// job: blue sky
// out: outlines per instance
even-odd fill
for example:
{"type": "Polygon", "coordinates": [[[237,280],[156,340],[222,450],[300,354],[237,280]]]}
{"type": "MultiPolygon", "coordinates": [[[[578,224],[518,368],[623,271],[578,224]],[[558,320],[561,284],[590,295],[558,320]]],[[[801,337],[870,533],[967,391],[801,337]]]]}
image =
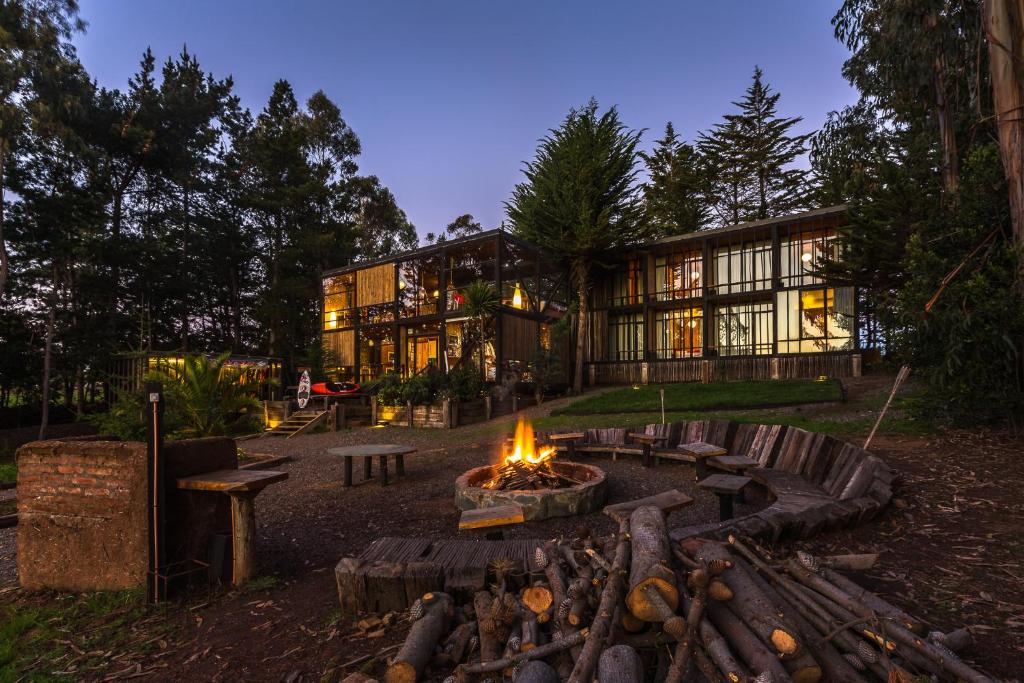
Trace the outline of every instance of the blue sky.
{"type": "Polygon", "coordinates": [[[839,0],[720,0],[713,2],[538,0],[378,0],[319,2],[248,0],[81,0],[81,14],[90,27],[75,39],[84,66],[103,86],[123,88],[149,46],[160,63],[186,45],[216,77],[232,76],[244,104],[255,112],[263,107],[276,79],[289,79],[301,99],[322,88],[337,104],[363,143],[359,172],[376,175],[391,188],[421,235],[441,229],[458,214],[471,213],[487,227],[497,226],[504,217],[503,205],[542,134],[594,95],[602,106],[617,105],[627,126],[647,129],[643,146],[650,147],[669,119],[687,139],[718,121],[747,87],[755,64],[762,66],[769,84],[781,92],[780,113],[805,117],[804,131],[819,127],[828,112],[857,100],[839,72],[847,51],[833,38],[830,20],[839,0]]]}

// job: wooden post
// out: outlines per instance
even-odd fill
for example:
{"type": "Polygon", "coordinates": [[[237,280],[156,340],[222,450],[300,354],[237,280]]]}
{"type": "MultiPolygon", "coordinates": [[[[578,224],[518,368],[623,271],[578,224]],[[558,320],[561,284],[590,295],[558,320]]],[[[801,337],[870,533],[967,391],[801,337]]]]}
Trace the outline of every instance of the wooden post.
{"type": "Polygon", "coordinates": [[[641,379],[640,383],[643,385],[647,385],[649,382],[649,363],[643,360],[640,364],[640,371],[641,379]]]}
{"type": "Polygon", "coordinates": [[[518,403],[518,395],[513,392],[512,397],[512,412],[514,413],[518,412],[519,408],[518,403]]]}
{"type": "Polygon", "coordinates": [[[485,420],[490,420],[492,415],[492,406],[491,395],[484,396],[485,420]]]}
{"type": "Polygon", "coordinates": [[[165,564],[165,531],[164,526],[165,516],[164,507],[165,489],[164,482],[163,431],[164,399],[161,381],[146,382],[146,391],[148,398],[146,414],[147,450],[147,481],[149,509],[149,562],[147,582],[147,600],[154,604],[160,600],[160,575],[165,564]]]}
{"type": "Polygon", "coordinates": [[[336,432],[347,428],[346,406],[343,404],[335,404],[335,408],[337,413],[336,422],[336,432]]]}
{"type": "Polygon", "coordinates": [[[372,396],[370,399],[370,410],[371,414],[370,419],[370,425],[375,427],[378,423],[378,401],[376,396],[372,396]]]}
{"type": "Polygon", "coordinates": [[[661,409],[661,423],[664,424],[666,423],[665,412],[665,400],[664,402],[665,395],[665,391],[663,387],[659,391],[660,395],[661,409]]]}
{"type": "Polygon", "coordinates": [[[451,429],[451,402],[449,398],[442,398],[441,408],[442,416],[441,420],[444,428],[451,429]]]}
{"type": "Polygon", "coordinates": [[[771,372],[771,379],[776,380],[781,379],[781,362],[779,358],[773,357],[770,362],[771,372]]]}
{"type": "Polygon", "coordinates": [[[238,587],[250,580],[255,573],[255,547],[256,539],[255,492],[229,493],[231,500],[232,541],[232,587],[238,587]]]}
{"type": "Polygon", "coordinates": [[[413,405],[411,401],[407,401],[406,408],[407,406],[407,415],[408,427],[414,427],[414,416],[413,405]]]}
{"type": "Polygon", "coordinates": [[[448,426],[449,429],[453,429],[459,426],[459,408],[460,404],[458,400],[451,402],[450,415],[450,422],[448,426]]]}

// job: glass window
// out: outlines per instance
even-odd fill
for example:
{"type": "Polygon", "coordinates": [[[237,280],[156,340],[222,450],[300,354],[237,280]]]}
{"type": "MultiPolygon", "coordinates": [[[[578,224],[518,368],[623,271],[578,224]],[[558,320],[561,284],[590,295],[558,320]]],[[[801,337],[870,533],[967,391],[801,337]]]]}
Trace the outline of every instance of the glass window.
{"type": "Polygon", "coordinates": [[[716,348],[718,354],[722,356],[772,354],[773,333],[772,303],[745,303],[717,306],[714,313],[714,324],[716,348]]]}
{"type": "Polygon", "coordinates": [[[854,316],[853,287],[792,290],[777,293],[777,309],[779,313],[779,335],[778,352],[783,353],[802,353],[852,349],[852,337],[854,316]]]}
{"type": "Polygon", "coordinates": [[[411,317],[437,314],[439,310],[441,256],[435,255],[412,260],[401,263],[398,270],[398,286],[401,317],[411,317]]]}
{"type": "Polygon", "coordinates": [[[714,251],[714,288],[716,294],[734,293],[765,290],[771,288],[772,268],[772,253],[770,241],[756,243],[726,246],[718,248],[714,251]]]}
{"type": "Polygon", "coordinates": [[[378,378],[394,369],[395,355],[395,348],[392,325],[374,325],[360,328],[359,332],[358,347],[360,370],[360,381],[367,382],[378,378]]]}
{"type": "Polygon", "coordinates": [[[655,259],[655,298],[659,301],[663,301],[699,297],[702,293],[702,272],[703,268],[701,251],[685,253],[671,254],[659,256],[655,259]]]}
{"type": "Polygon", "coordinates": [[[615,315],[609,316],[608,327],[609,334],[608,353],[608,360],[641,360],[644,352],[644,326],[642,314],[615,315]]]}
{"type": "Polygon", "coordinates": [[[639,259],[631,259],[614,271],[609,278],[608,304],[614,307],[641,303],[642,283],[642,271],[639,259]]]}
{"type": "Polygon", "coordinates": [[[447,310],[452,311],[459,310],[466,299],[462,293],[466,286],[478,280],[496,284],[496,273],[497,239],[484,239],[478,242],[472,242],[447,248],[445,252],[445,263],[447,290],[447,310]]]}
{"type": "Polygon", "coordinates": [[[429,367],[439,368],[439,328],[437,324],[423,324],[404,328],[405,345],[402,366],[402,375],[409,376],[422,372],[429,367]]]}
{"type": "Polygon", "coordinates": [[[523,246],[515,242],[502,240],[503,252],[501,264],[502,294],[502,304],[520,310],[537,310],[537,255],[534,250],[523,246]]]}
{"type": "Polygon", "coordinates": [[[816,230],[797,233],[781,241],[780,252],[780,276],[784,287],[817,284],[821,283],[821,278],[812,274],[825,262],[838,260],[840,245],[834,230],[816,230]]]}
{"type": "Polygon", "coordinates": [[[654,320],[654,354],[656,358],[667,359],[696,357],[702,355],[703,313],[702,308],[687,308],[685,309],[662,310],[652,312],[654,320]]]}
{"type": "Polygon", "coordinates": [[[324,294],[323,319],[323,330],[329,330],[338,329],[352,326],[354,322],[355,286],[355,273],[344,274],[326,277],[323,282],[324,294]]]}
{"type": "Polygon", "coordinates": [[[377,304],[379,305],[365,306],[357,310],[360,324],[365,325],[373,325],[382,323],[393,322],[395,318],[394,312],[394,308],[392,304],[377,304]]]}

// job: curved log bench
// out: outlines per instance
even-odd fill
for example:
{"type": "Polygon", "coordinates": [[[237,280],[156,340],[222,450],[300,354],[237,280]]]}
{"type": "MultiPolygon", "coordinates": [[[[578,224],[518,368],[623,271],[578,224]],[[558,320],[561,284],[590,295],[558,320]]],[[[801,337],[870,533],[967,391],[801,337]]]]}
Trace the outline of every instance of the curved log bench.
{"type": "MultiPolygon", "coordinates": [[[[673,529],[670,534],[674,541],[693,536],[722,539],[735,532],[764,540],[806,537],[824,531],[855,526],[875,517],[891,500],[894,474],[882,459],[854,445],[829,436],[794,427],[738,423],[723,419],[646,425],[642,433],[666,437],[667,448],[654,450],[655,457],[693,462],[679,447],[688,443],[703,442],[723,447],[731,455],[746,456],[757,462],[759,467],[748,469],[744,473],[767,490],[771,504],[757,512],[728,520],[673,529]]],[[[573,444],[575,452],[639,453],[639,446],[627,443],[629,429],[588,429],[573,444]]]]}

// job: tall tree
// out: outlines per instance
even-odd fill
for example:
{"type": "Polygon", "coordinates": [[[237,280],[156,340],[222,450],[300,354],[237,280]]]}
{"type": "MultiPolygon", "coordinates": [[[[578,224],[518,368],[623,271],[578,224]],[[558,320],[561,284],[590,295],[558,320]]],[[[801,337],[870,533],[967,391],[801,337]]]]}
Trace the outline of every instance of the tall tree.
{"type": "Polygon", "coordinates": [[[446,242],[450,240],[466,237],[481,233],[484,227],[470,214],[464,214],[459,216],[447,225],[443,231],[436,235],[432,232],[428,232],[426,236],[426,242],[429,244],[437,244],[446,242]]]}
{"type": "Polygon", "coordinates": [[[648,214],[659,235],[663,236],[681,234],[701,229],[707,225],[710,215],[708,203],[708,179],[700,153],[692,146],[679,138],[671,122],[667,122],[663,139],[656,140],[656,146],[651,153],[641,153],[650,179],[644,186],[644,195],[648,214]]]}
{"type": "Polygon", "coordinates": [[[719,224],[727,225],[740,223],[755,210],[750,178],[752,173],[749,157],[746,153],[747,140],[736,119],[727,115],[723,121],[715,125],[708,131],[700,133],[698,140],[698,149],[704,161],[709,180],[708,196],[711,208],[719,224]]]}
{"type": "Polygon", "coordinates": [[[615,107],[599,115],[597,102],[592,99],[585,107],[571,110],[558,128],[551,130],[541,141],[534,159],[524,167],[525,182],[516,185],[506,207],[514,231],[544,249],[554,258],[568,265],[577,297],[577,315],[574,391],[582,392],[584,353],[588,322],[591,269],[612,251],[635,244],[652,234],[645,214],[641,188],[637,182],[639,156],[637,150],[642,132],[627,128],[621,121],[615,107]]]}
{"type": "Polygon", "coordinates": [[[357,251],[360,257],[369,259],[381,257],[415,248],[418,244],[418,238],[414,226],[408,219],[406,214],[398,205],[393,193],[381,183],[376,176],[366,176],[353,180],[353,192],[357,203],[355,211],[356,232],[358,236],[357,251]]]}
{"type": "Polygon", "coordinates": [[[73,32],[84,29],[84,24],[78,17],[78,8],[76,0],[10,0],[0,3],[0,298],[3,294],[9,273],[9,259],[4,234],[5,210],[5,170],[9,156],[14,152],[17,139],[23,131],[27,116],[27,107],[35,98],[33,90],[40,80],[48,77],[50,71],[63,63],[74,60],[74,50],[68,41],[73,32]]]}

